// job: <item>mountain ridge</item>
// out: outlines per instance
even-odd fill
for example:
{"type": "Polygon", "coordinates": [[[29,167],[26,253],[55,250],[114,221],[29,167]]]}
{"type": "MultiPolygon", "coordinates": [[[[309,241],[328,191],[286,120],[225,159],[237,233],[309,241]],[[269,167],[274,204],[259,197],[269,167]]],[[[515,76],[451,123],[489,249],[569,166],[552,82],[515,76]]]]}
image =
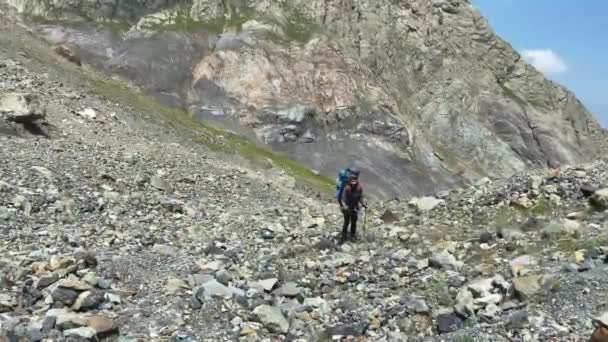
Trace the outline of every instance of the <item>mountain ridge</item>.
{"type": "Polygon", "coordinates": [[[495,34],[485,19],[466,0],[442,1],[390,2],[384,7],[375,1],[291,1],[144,1],[126,5],[118,0],[101,3],[92,1],[62,2],[10,0],[22,13],[45,18],[47,25],[38,26],[39,32],[53,43],[67,43],[80,51],[85,62],[131,80],[167,104],[187,109],[193,117],[211,121],[250,137],[332,178],[339,167],[355,162],[367,173],[371,192],[382,198],[429,194],[489,176],[505,176],[531,168],[545,167],[548,161],[572,164],[597,154],[604,131],[571,91],[549,80],[524,61],[510,45],[495,34]],[[90,18],[95,18],[102,26],[91,26],[90,18]],[[62,20],[73,24],[61,26],[62,20]]]}

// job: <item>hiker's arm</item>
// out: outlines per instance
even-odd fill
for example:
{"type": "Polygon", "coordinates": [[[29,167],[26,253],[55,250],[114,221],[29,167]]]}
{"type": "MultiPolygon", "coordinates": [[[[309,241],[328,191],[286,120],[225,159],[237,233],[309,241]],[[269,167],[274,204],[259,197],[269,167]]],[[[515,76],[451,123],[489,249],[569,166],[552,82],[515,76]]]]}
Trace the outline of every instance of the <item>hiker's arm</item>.
{"type": "Polygon", "coordinates": [[[345,203],[344,205],[345,197],[346,192],[347,194],[346,187],[346,186],[342,188],[340,195],[338,198],[338,201],[342,210],[345,210],[345,203]]]}

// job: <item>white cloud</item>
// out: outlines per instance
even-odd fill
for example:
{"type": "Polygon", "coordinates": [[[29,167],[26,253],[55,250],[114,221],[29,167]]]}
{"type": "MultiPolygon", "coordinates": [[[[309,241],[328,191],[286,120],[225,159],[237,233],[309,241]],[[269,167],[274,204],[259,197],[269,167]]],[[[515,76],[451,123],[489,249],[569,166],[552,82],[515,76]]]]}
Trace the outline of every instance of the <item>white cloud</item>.
{"type": "Polygon", "coordinates": [[[528,50],[523,50],[522,53],[523,58],[529,63],[533,65],[538,70],[546,75],[555,75],[564,73],[568,71],[568,67],[564,61],[553,51],[550,49],[530,49],[528,50]]]}

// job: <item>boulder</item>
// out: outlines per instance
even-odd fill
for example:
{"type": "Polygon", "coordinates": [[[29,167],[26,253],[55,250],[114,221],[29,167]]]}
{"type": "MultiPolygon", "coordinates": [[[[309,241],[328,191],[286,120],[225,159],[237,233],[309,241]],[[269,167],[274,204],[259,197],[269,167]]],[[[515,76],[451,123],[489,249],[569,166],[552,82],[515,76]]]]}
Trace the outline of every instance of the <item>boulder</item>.
{"type": "Polygon", "coordinates": [[[0,96],[0,117],[4,117],[8,120],[20,123],[31,123],[45,118],[46,114],[46,107],[42,105],[38,96],[30,93],[6,93],[1,95],[0,96]]]}
{"type": "Polygon", "coordinates": [[[529,300],[539,294],[543,291],[543,286],[545,281],[545,277],[541,275],[531,275],[529,276],[517,277],[513,279],[513,284],[516,296],[521,300],[529,300]]]}
{"type": "Polygon", "coordinates": [[[54,51],[58,54],[63,57],[67,60],[79,66],[83,65],[81,59],[80,55],[71,48],[65,45],[59,45],[54,48],[54,51]]]}
{"type": "Polygon", "coordinates": [[[254,309],[253,313],[263,325],[269,329],[270,331],[282,333],[287,333],[289,329],[289,323],[285,317],[284,317],[279,308],[267,305],[260,305],[254,309]]]}
{"type": "Polygon", "coordinates": [[[603,210],[608,209],[608,188],[604,188],[594,192],[592,196],[589,199],[590,204],[595,207],[601,210],[603,210]]]}

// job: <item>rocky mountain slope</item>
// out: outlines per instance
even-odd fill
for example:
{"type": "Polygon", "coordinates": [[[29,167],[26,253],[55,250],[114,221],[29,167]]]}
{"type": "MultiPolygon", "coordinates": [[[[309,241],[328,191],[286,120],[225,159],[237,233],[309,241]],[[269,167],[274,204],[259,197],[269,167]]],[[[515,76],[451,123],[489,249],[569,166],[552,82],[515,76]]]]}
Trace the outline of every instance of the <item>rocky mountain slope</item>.
{"type": "Polygon", "coordinates": [[[547,80],[493,32],[483,17],[465,0],[373,1],[164,0],[120,1],[71,1],[3,0],[8,5],[37,22],[36,31],[53,43],[64,43],[81,53],[82,62],[131,80],[167,104],[185,109],[194,117],[211,121],[263,142],[312,168],[333,177],[338,168],[357,161],[367,176],[370,191],[381,198],[427,194],[485,176],[501,177],[551,163],[574,164],[592,158],[605,138],[597,122],[571,92],[547,80]]]}
{"type": "MultiPolygon", "coordinates": [[[[351,340],[374,341],[585,341],[593,332],[600,342],[608,337],[606,278],[608,267],[608,236],[606,232],[608,164],[603,160],[562,169],[561,175],[526,174],[500,180],[481,179],[469,187],[406,201],[375,202],[361,222],[362,242],[336,245],[341,218],[331,200],[318,196],[318,192],[284,173],[279,166],[251,164],[202,137],[192,138],[193,130],[154,119],[161,106],[145,107],[140,94],[125,87],[105,95],[108,80],[64,60],[39,40],[7,19],[0,22],[0,156],[4,162],[0,164],[0,341],[249,341],[272,340],[305,341],[351,340]]],[[[217,143],[231,146],[228,137],[215,136],[217,143]]]]}

